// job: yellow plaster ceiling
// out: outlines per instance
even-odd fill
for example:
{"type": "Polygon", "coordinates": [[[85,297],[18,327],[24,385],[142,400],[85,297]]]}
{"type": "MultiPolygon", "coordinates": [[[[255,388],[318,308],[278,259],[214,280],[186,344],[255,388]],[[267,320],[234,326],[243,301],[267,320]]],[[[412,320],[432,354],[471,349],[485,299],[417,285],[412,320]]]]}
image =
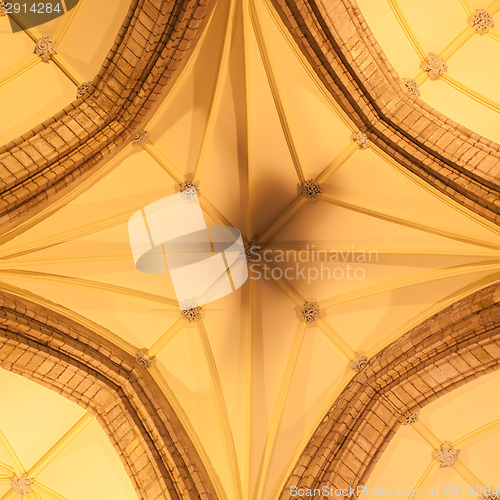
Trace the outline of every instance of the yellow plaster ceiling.
{"type": "Polygon", "coordinates": [[[498,57],[500,38],[500,1],[440,0],[423,0],[416,2],[409,0],[359,0],[358,4],[377,40],[391,63],[402,78],[415,78],[420,86],[421,99],[457,122],[494,141],[500,142],[500,90],[498,84],[500,73],[498,57]],[[430,53],[440,54],[447,62],[448,71],[435,81],[430,80],[420,66],[430,53]],[[469,25],[468,19],[477,9],[487,10],[493,17],[495,24],[487,33],[480,35],[469,25]]]}
{"type": "Polygon", "coordinates": [[[72,102],[76,96],[75,84],[93,80],[100,68],[116,36],[129,7],[129,2],[122,0],[108,0],[104,2],[97,0],[83,0],[67,14],[50,22],[29,30],[12,33],[10,22],[7,16],[0,16],[0,42],[2,49],[0,61],[0,106],[3,118],[0,123],[0,143],[4,144],[27,131],[53,115],[72,102]],[[36,40],[42,36],[52,37],[59,51],[54,60],[58,62],[45,63],[33,52],[36,40]]]}
{"type": "MultiPolygon", "coordinates": [[[[104,326],[94,328],[133,354],[145,347],[156,360],[151,370],[197,446],[223,499],[273,499],[301,450],[325,412],[354,373],[349,363],[364,354],[370,357],[413,326],[445,306],[500,277],[499,230],[428,186],[373,146],[361,151],[351,139],[353,125],[324,92],[266,0],[220,0],[197,51],[146,128],[151,133],[143,147],[129,147],[83,184],[34,219],[22,234],[0,246],[0,286],[19,294],[36,293],[38,301],[79,320],[104,326]],[[148,275],[136,271],[129,251],[127,218],[140,207],[177,191],[184,178],[194,178],[200,183],[200,200],[208,224],[237,226],[248,240],[257,240],[267,249],[304,251],[308,243],[318,249],[375,252],[378,260],[361,266],[366,274],[361,280],[249,280],[240,291],[205,306],[203,321],[193,326],[182,321],[169,275],[148,275]],[[307,328],[298,320],[297,306],[314,299],[322,308],[322,320],[307,328]],[[297,197],[297,182],[316,177],[323,187],[323,195],[313,202],[297,197]]],[[[91,15],[92,0],[84,0],[60,46],[65,72],[52,63],[39,63],[20,77],[28,89],[47,84],[34,75],[39,68],[69,88],[60,93],[45,90],[34,102],[18,100],[19,118],[1,128],[7,141],[72,100],[75,89],[66,73],[92,79],[119,25],[94,25],[91,15]],[[98,48],[94,39],[103,36],[105,41],[98,48]],[[90,30],[92,40],[84,44],[90,30]]],[[[419,63],[394,17],[394,1],[359,1],[375,34],[402,77],[418,75],[419,63]]],[[[391,445],[391,456],[417,456],[421,467],[409,480],[413,486],[430,462],[429,446],[410,428],[402,428],[391,445]]],[[[440,35],[423,31],[420,43],[428,50],[436,50],[467,25],[463,1],[447,0],[452,21],[440,35]]],[[[460,104],[449,97],[453,113],[470,113],[457,119],[481,132],[492,109],[474,100],[472,107],[462,104],[470,98],[459,92],[460,104]]],[[[60,464],[67,471],[60,488],[68,488],[81,452],[78,447],[72,456],[59,455],[60,464]]],[[[401,0],[416,34],[424,15],[401,0]]],[[[439,84],[448,97],[456,91],[446,82],[425,82],[421,92],[439,84]]],[[[13,101],[14,89],[6,85],[0,89],[0,100],[13,101]]],[[[121,20],[128,1],[109,3],[121,20]]],[[[466,85],[486,92],[469,73],[466,85]]],[[[485,134],[493,138],[499,127],[492,125],[485,134]]],[[[448,436],[435,424],[440,439],[456,439],[448,436]]],[[[466,405],[460,410],[465,420],[472,409],[466,405]]],[[[443,102],[428,101],[443,111],[443,102]]],[[[337,268],[346,272],[346,263],[337,263],[337,268]]],[[[437,474],[428,481],[446,481],[437,474]]],[[[67,499],[79,498],[66,489],[67,499]]],[[[23,42],[14,52],[27,49],[23,42]]],[[[422,12],[432,4],[423,2],[422,12]]]]}
{"type": "Polygon", "coordinates": [[[86,500],[96,498],[123,500],[137,498],[134,489],[118,457],[105,433],[94,417],[74,403],[54,392],[13,373],[0,370],[0,394],[2,401],[0,416],[0,495],[3,500],[27,498],[35,500],[86,500]],[[36,481],[32,484],[32,493],[24,497],[14,492],[10,486],[10,478],[20,476],[25,472],[36,481]]]}
{"type": "MultiPolygon", "coordinates": [[[[470,498],[478,496],[476,487],[491,486],[498,486],[498,461],[495,451],[500,443],[500,404],[491,396],[498,391],[500,378],[497,372],[463,386],[430,404],[421,411],[418,423],[400,428],[377,464],[366,486],[373,491],[382,487],[391,488],[394,493],[399,489],[410,489],[404,497],[411,498],[445,498],[454,496],[452,487],[456,487],[455,497],[470,498]],[[432,459],[432,452],[440,446],[443,442],[447,442],[460,451],[457,464],[452,468],[440,469],[436,461],[432,459]],[[438,494],[430,494],[429,489],[438,494]]],[[[363,499],[371,497],[368,491],[358,497],[363,499]]]]}

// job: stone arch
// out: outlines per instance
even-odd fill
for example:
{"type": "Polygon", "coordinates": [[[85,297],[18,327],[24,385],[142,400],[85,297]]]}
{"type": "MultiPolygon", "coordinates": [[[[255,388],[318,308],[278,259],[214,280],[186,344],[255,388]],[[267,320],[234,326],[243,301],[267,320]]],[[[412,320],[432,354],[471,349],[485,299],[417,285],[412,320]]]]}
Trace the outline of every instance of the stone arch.
{"type": "Polygon", "coordinates": [[[174,411],[150,374],[129,354],[88,328],[45,307],[7,292],[0,291],[0,367],[15,372],[56,391],[94,414],[106,432],[120,456],[140,498],[145,499],[216,499],[217,495],[198,453],[174,411]]]}
{"type": "Polygon", "coordinates": [[[495,223],[500,222],[500,208],[498,204],[500,193],[500,146],[448,118],[422,101],[406,89],[403,82],[389,62],[370,30],[355,0],[270,0],[301,51],[325,88],[359,129],[367,134],[370,140],[407,169],[460,204],[495,223]]]}
{"type": "Polygon", "coordinates": [[[329,411],[302,453],[280,496],[282,500],[290,498],[289,489],[293,487],[318,488],[325,485],[341,489],[364,484],[376,463],[403,420],[437,398],[470,381],[500,368],[500,286],[496,284],[483,289],[457,302],[422,323],[404,335],[371,359],[366,367],[353,378],[329,411]]]}
{"type": "Polygon", "coordinates": [[[14,237],[19,225],[58,199],[64,192],[77,186],[83,178],[102,166],[102,162],[121,150],[151,115],[169,86],[189,57],[215,5],[215,0],[133,0],[116,40],[87,94],[72,103],[55,115],[26,133],[0,148],[0,224],[3,241],[14,237]]]}

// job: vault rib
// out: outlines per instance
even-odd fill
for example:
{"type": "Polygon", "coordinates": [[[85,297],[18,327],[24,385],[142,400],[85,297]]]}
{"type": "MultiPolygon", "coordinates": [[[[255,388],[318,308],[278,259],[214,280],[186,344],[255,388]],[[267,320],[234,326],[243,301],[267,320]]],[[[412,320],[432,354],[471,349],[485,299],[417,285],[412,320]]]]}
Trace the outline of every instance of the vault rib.
{"type": "Polygon", "coordinates": [[[197,321],[198,335],[204,357],[211,381],[212,393],[218,414],[227,457],[227,461],[232,478],[234,488],[241,499],[243,493],[234,439],[220,377],[207,333],[202,318],[197,321]]]}
{"type": "Polygon", "coordinates": [[[424,223],[410,219],[406,217],[401,217],[391,213],[358,203],[352,203],[332,196],[318,195],[319,200],[323,201],[332,205],[375,218],[403,226],[461,242],[496,250],[500,250],[500,244],[496,243],[480,238],[469,236],[437,226],[438,225],[424,223]]]}
{"type": "Polygon", "coordinates": [[[297,149],[295,140],[288,120],[273,66],[266,44],[264,35],[255,4],[255,0],[249,0],[250,11],[250,15],[261,57],[273,99],[287,145],[300,183],[305,181],[302,163],[297,149]]]}
{"type": "Polygon", "coordinates": [[[229,0],[229,8],[222,50],[220,56],[217,67],[217,73],[215,85],[212,96],[208,112],[208,118],[203,135],[202,140],[193,174],[193,178],[199,177],[202,168],[206,161],[207,154],[212,141],[216,120],[218,116],[228,68],[234,22],[236,0],[229,0]]]}
{"type": "Polygon", "coordinates": [[[494,273],[500,271],[500,263],[477,263],[470,265],[455,266],[450,268],[430,271],[371,285],[322,300],[318,301],[320,308],[326,308],[337,305],[383,293],[391,292],[406,287],[429,283],[434,281],[484,272],[489,272],[494,273]]]}
{"type": "Polygon", "coordinates": [[[288,357],[285,369],[272,415],[257,478],[257,485],[254,496],[254,500],[260,500],[263,496],[263,489],[268,476],[269,464],[275,445],[287,398],[290,390],[300,353],[300,350],[304,339],[306,328],[306,323],[299,321],[288,357]]]}
{"type": "Polygon", "coordinates": [[[91,414],[87,412],[60,438],[54,444],[28,471],[28,476],[35,478],[61,454],[91,423],[95,421],[95,417],[91,414]]]}

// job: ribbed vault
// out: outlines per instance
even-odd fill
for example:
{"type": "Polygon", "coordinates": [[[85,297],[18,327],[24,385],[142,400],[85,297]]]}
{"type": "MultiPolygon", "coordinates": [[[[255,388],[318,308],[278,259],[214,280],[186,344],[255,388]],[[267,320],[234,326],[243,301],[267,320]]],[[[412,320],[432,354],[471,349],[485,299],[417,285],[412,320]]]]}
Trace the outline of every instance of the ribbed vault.
{"type": "Polygon", "coordinates": [[[483,289],[452,305],[411,330],[371,359],[368,365],[349,384],[328,413],[303,452],[280,496],[283,500],[290,498],[290,487],[318,489],[325,485],[340,490],[365,484],[374,466],[400,425],[402,421],[437,398],[470,381],[500,368],[500,288],[496,285],[483,289]]]}
{"type": "MultiPolygon", "coordinates": [[[[443,116],[409,92],[378,46],[354,0],[162,0],[134,0],[114,45],[88,93],[45,122],[0,149],[0,290],[0,365],[50,387],[95,414],[113,442],[141,498],[285,499],[290,486],[363,485],[404,418],[449,391],[498,367],[499,193],[500,146],[443,116]],[[327,253],[352,252],[353,261],[373,250],[381,260],[366,265],[367,280],[358,283],[277,279],[250,280],[240,292],[205,308],[200,319],[190,324],[180,317],[171,282],[162,276],[141,275],[132,266],[126,224],[130,215],[144,205],[178,191],[184,181],[197,182],[203,214],[211,224],[235,226],[263,252],[303,252],[314,259],[310,244],[327,253]],[[300,311],[311,302],[318,314],[306,324],[300,311]],[[142,129],[148,130],[134,145],[129,142],[142,129]]],[[[82,83],[62,58],[51,61],[76,84],[82,83]]]]}
{"type": "Polygon", "coordinates": [[[191,0],[179,2],[163,2],[159,5],[148,0],[134,0],[115,43],[87,95],[74,102],[56,115],[0,149],[1,182],[0,221],[4,240],[14,236],[12,229],[58,199],[58,195],[66,188],[71,189],[83,180],[83,175],[97,169],[102,161],[117,153],[151,113],[172,77],[187,59],[214,2],[191,0]]]}
{"type": "Polygon", "coordinates": [[[195,448],[187,436],[175,413],[148,372],[130,355],[101,337],[94,331],[47,308],[15,295],[16,289],[13,294],[2,292],[0,311],[0,366],[31,379],[65,396],[94,414],[108,434],[126,467],[140,498],[147,499],[216,498],[215,492],[195,448]]]}
{"type": "Polygon", "coordinates": [[[499,199],[500,153],[498,145],[459,125],[425,104],[414,95],[406,90],[402,80],[389,63],[371,33],[355,1],[343,0],[328,1],[320,0],[289,1],[272,0],[274,4],[297,43],[322,81],[342,108],[361,129],[367,132],[370,138],[399,162],[437,188],[491,221],[499,222],[499,199]]]}

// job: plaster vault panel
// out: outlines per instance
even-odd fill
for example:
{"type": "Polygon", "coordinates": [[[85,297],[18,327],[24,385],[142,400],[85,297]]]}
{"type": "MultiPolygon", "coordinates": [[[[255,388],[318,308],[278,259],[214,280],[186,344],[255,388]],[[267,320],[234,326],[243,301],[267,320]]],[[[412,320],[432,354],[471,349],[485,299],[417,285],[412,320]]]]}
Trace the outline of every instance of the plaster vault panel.
{"type": "MultiPolygon", "coordinates": [[[[7,494],[10,489],[9,477],[27,472],[35,481],[32,486],[33,495],[44,500],[56,498],[87,499],[101,493],[110,499],[135,499],[136,495],[131,483],[116,453],[98,422],[83,409],[56,393],[22,377],[1,369],[0,374],[2,409],[0,416],[0,493],[7,494]]],[[[21,495],[13,494],[9,498],[21,499],[21,495]]]]}

